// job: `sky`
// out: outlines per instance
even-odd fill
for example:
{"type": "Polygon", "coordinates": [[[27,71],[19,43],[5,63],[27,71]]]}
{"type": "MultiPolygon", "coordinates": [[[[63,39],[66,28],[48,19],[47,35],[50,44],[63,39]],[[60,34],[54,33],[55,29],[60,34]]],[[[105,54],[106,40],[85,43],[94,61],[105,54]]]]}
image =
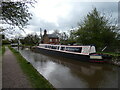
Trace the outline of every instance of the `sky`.
{"type": "MultiPolygon", "coordinates": [[[[108,17],[111,17],[112,14],[112,18],[114,18],[118,19],[118,0],[85,0],[35,0],[38,2],[34,4],[34,8],[32,7],[29,8],[29,11],[33,14],[32,18],[29,22],[29,25],[24,29],[26,33],[22,32],[24,31],[18,31],[24,36],[28,34],[35,33],[39,34],[40,32],[40,28],[42,28],[42,32],[43,32],[45,28],[47,31],[47,33],[51,33],[55,30],[59,30],[61,32],[66,32],[71,29],[74,28],[78,27],[78,23],[79,23],[84,20],[84,17],[89,13],[87,12],[91,12],[92,9],[96,7],[98,11],[102,12],[100,13],[106,13],[104,14],[108,17]]],[[[17,33],[13,35],[15,35],[19,32],[15,32],[17,33]]],[[[113,23],[114,25],[114,22],[113,23]]]]}

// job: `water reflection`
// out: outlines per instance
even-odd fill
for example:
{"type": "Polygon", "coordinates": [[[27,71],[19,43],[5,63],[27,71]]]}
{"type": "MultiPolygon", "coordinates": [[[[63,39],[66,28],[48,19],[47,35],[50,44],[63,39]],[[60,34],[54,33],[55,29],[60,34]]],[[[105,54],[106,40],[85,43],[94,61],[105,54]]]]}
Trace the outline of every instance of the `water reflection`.
{"type": "Polygon", "coordinates": [[[73,60],[70,60],[59,57],[56,58],[56,57],[44,55],[42,54],[33,52],[29,50],[20,50],[21,54],[30,62],[31,62],[33,66],[37,69],[37,71],[43,75],[46,79],[50,81],[53,86],[57,88],[117,88],[118,86],[118,71],[117,67],[109,65],[103,64],[95,64],[82,62],[73,60]]]}

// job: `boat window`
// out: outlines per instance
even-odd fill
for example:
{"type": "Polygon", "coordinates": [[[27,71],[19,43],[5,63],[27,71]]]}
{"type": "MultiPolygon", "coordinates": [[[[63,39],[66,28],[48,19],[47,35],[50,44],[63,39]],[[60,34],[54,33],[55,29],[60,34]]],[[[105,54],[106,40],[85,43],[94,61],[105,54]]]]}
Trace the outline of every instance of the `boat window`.
{"type": "Polygon", "coordinates": [[[59,50],[60,47],[58,45],[57,49],[59,50]]]}
{"type": "Polygon", "coordinates": [[[81,53],[82,47],[66,47],[66,51],[78,52],[81,53]]]}
{"type": "Polygon", "coordinates": [[[47,46],[44,47],[47,48],[47,46]]]}
{"type": "Polygon", "coordinates": [[[45,48],[49,48],[48,44],[47,46],[46,44],[45,48]]]}
{"type": "Polygon", "coordinates": [[[51,48],[51,46],[48,46],[48,48],[51,48]]]}
{"type": "Polygon", "coordinates": [[[55,46],[50,47],[53,49],[57,49],[57,47],[55,46]]]}
{"type": "Polygon", "coordinates": [[[64,50],[65,48],[66,47],[61,47],[61,50],[64,50]]]}

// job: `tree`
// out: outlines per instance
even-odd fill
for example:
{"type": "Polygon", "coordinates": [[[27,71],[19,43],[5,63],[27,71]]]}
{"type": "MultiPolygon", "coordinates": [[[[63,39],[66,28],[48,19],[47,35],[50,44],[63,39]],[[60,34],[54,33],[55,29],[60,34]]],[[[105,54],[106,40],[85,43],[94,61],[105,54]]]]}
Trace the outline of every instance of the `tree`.
{"type": "Polygon", "coordinates": [[[23,27],[27,25],[29,20],[30,20],[32,15],[30,12],[29,14],[28,7],[29,9],[28,4],[32,5],[35,1],[31,0],[33,1],[28,1],[26,0],[26,2],[19,2],[21,1],[17,2],[12,2],[12,0],[8,0],[10,1],[2,2],[0,6],[0,7],[2,10],[1,9],[0,19],[1,19],[3,24],[9,24],[10,25],[20,27],[18,28],[23,29],[23,27]]]}
{"type": "Polygon", "coordinates": [[[60,43],[63,44],[68,44],[68,34],[66,32],[62,32],[60,35],[60,43]]]}
{"type": "Polygon", "coordinates": [[[10,42],[13,43],[18,43],[18,38],[13,38],[15,39],[11,39],[10,42]]]}
{"type": "Polygon", "coordinates": [[[11,43],[10,42],[8,39],[4,39],[3,41],[2,39],[2,45],[6,45],[11,43]]]}
{"type": "Polygon", "coordinates": [[[54,30],[52,34],[54,34],[58,36],[60,39],[61,35],[60,31],[56,29],[57,30],[54,30]]]}
{"type": "Polygon", "coordinates": [[[69,33],[68,44],[75,44],[76,42],[75,30],[70,30],[69,33]]]}
{"type": "Polygon", "coordinates": [[[55,31],[51,34],[54,34],[58,36],[60,40],[60,43],[63,44],[68,44],[68,34],[65,32],[61,32],[60,34],[59,30],[53,30],[55,31]]]}
{"type": "Polygon", "coordinates": [[[25,38],[20,40],[22,44],[30,45],[34,45],[38,44],[40,40],[38,35],[34,34],[36,35],[30,34],[28,34],[25,38]]]}
{"type": "Polygon", "coordinates": [[[82,23],[81,25],[79,22],[79,29],[75,32],[76,38],[77,36],[77,41],[81,43],[86,45],[90,44],[94,44],[97,48],[103,48],[103,47],[111,45],[116,39],[116,37],[117,33],[113,30],[116,30],[111,28],[112,27],[109,23],[109,20],[105,18],[107,17],[101,15],[97,10],[95,7],[92,11],[93,12],[88,13],[83,22],[82,23]]]}

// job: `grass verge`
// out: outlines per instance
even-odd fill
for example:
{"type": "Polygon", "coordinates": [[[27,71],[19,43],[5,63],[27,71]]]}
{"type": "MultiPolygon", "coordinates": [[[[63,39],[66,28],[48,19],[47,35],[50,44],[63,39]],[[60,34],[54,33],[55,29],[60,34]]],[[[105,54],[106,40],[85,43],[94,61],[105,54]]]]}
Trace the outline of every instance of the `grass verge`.
{"type": "Polygon", "coordinates": [[[5,46],[3,45],[4,46],[0,46],[0,55],[3,55],[5,52],[5,46]]]}
{"type": "Polygon", "coordinates": [[[120,56],[120,54],[111,52],[98,52],[96,53],[108,54],[106,55],[111,55],[115,57],[116,57],[120,56]]]}
{"type": "Polygon", "coordinates": [[[0,45],[0,55],[2,55],[2,47],[0,45]]]}
{"type": "Polygon", "coordinates": [[[2,56],[5,52],[5,46],[2,46],[2,56]]]}
{"type": "Polygon", "coordinates": [[[34,67],[25,60],[20,53],[15,50],[9,46],[9,49],[13,52],[17,59],[23,71],[27,76],[33,87],[34,88],[49,88],[51,90],[55,90],[55,89],[43,76],[38,73],[36,69],[34,69],[34,67]]]}

